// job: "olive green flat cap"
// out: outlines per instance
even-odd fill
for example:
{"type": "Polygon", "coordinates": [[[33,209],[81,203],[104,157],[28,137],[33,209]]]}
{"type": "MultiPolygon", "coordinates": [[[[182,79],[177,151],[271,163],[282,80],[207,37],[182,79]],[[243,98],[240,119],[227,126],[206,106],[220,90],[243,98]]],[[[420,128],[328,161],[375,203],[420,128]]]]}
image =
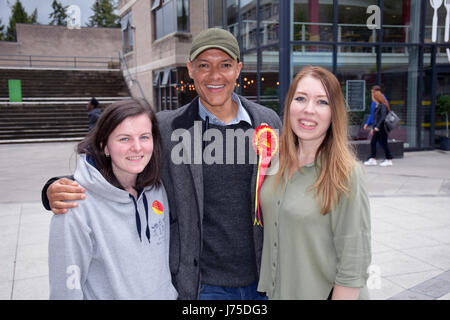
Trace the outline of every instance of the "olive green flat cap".
{"type": "Polygon", "coordinates": [[[217,28],[209,28],[199,33],[193,40],[191,48],[189,55],[190,57],[190,61],[192,61],[205,50],[214,48],[222,50],[235,60],[239,61],[240,57],[240,51],[238,43],[235,37],[229,32],[223,29],[217,28]]]}

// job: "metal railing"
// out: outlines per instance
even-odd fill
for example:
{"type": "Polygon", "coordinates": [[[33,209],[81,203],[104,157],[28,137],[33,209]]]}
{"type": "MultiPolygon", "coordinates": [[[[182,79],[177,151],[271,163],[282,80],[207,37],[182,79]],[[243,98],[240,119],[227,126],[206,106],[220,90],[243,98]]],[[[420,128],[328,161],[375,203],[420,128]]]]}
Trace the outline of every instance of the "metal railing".
{"type": "Polygon", "coordinates": [[[133,78],[128,68],[127,63],[123,55],[123,53],[120,49],[119,52],[119,60],[121,65],[124,66],[126,72],[128,76],[130,83],[129,85],[127,81],[126,82],[128,87],[131,92],[131,87],[133,84],[133,82],[136,82],[137,85],[142,99],[146,100],[146,99],[141,86],[138,80],[133,78]]]}
{"type": "Polygon", "coordinates": [[[33,55],[2,54],[0,55],[0,67],[19,67],[42,68],[61,68],[96,69],[119,69],[119,59],[115,57],[98,57],[76,56],[55,56],[33,55]]]}
{"type": "MultiPolygon", "coordinates": [[[[381,40],[387,43],[392,42],[411,43],[411,25],[383,25],[383,39],[377,39],[377,29],[369,30],[366,24],[352,24],[340,23],[338,26],[337,42],[354,42],[356,47],[360,42],[370,43],[374,43],[381,40]]],[[[293,22],[292,27],[294,40],[303,41],[323,41],[328,42],[333,41],[333,23],[305,22],[293,22]],[[314,32],[310,32],[309,28],[315,28],[314,32]]],[[[264,46],[278,41],[278,27],[279,21],[275,20],[264,20],[260,22],[261,41],[260,45],[264,46]]],[[[256,30],[257,28],[257,20],[242,20],[242,27],[241,34],[243,43],[243,47],[248,49],[256,46],[257,38],[256,30]]],[[[437,42],[442,43],[444,39],[444,26],[438,26],[437,31],[437,42]]],[[[227,30],[237,36],[239,26],[238,22],[227,26],[227,30]]],[[[431,32],[432,26],[425,26],[425,42],[431,42],[431,32]]],[[[302,45],[303,52],[307,51],[306,45],[302,45]]],[[[401,52],[406,53],[407,49],[402,47],[401,52]]],[[[374,47],[371,52],[375,53],[374,47]]],[[[341,47],[337,48],[340,52],[341,47]]]]}

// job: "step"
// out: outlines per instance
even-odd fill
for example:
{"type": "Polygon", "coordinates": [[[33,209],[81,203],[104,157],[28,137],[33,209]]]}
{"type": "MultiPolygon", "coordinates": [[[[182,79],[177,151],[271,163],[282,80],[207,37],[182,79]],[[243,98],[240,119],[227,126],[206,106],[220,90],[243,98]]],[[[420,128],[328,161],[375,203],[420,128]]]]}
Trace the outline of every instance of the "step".
{"type": "Polygon", "coordinates": [[[56,134],[63,133],[71,134],[74,133],[85,133],[89,130],[86,126],[85,128],[40,128],[32,129],[28,128],[9,130],[0,130],[0,135],[12,134],[16,135],[23,134],[29,134],[54,133],[58,133],[56,134]]]}
{"type": "MultiPolygon", "coordinates": [[[[64,130],[68,128],[68,124],[52,124],[44,125],[41,123],[32,123],[34,124],[26,123],[27,124],[19,123],[14,123],[10,124],[1,124],[0,129],[0,131],[9,130],[17,130],[39,128],[52,128],[57,129],[64,130]]],[[[87,122],[85,123],[70,123],[70,128],[77,129],[86,129],[88,128],[88,124],[87,122]]]]}
{"type": "Polygon", "coordinates": [[[25,134],[27,133],[21,134],[4,134],[0,133],[0,140],[3,139],[7,140],[28,138],[29,139],[40,138],[71,137],[85,137],[88,132],[87,130],[85,133],[77,132],[73,132],[63,133],[65,132],[57,133],[53,132],[49,133],[41,132],[42,133],[25,134]]]}
{"type": "Polygon", "coordinates": [[[37,138],[21,139],[23,138],[18,139],[4,140],[0,140],[0,144],[19,144],[40,143],[44,143],[65,142],[75,142],[83,140],[83,137],[67,137],[65,138],[37,138]]]}

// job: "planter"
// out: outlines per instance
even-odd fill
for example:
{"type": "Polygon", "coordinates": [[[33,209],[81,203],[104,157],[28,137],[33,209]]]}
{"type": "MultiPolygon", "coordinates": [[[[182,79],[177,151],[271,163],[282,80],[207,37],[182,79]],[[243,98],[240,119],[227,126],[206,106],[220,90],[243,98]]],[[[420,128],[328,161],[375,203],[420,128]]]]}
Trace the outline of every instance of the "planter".
{"type": "Polygon", "coordinates": [[[441,136],[440,139],[440,145],[439,147],[440,149],[450,151],[450,139],[449,137],[441,136]]]}

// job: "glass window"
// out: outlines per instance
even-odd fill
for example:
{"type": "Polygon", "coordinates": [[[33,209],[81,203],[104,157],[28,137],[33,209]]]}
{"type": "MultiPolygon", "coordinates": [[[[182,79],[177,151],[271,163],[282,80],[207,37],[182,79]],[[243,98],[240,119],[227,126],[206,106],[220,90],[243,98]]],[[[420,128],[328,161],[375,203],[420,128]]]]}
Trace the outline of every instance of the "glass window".
{"type": "Polygon", "coordinates": [[[415,47],[406,48],[406,54],[396,54],[388,53],[394,49],[383,50],[382,57],[382,66],[381,81],[380,85],[385,89],[385,95],[390,104],[391,109],[395,111],[400,118],[400,126],[394,130],[389,135],[390,139],[397,139],[405,142],[405,148],[412,148],[419,147],[417,139],[417,127],[416,122],[418,117],[417,110],[418,75],[419,77],[418,63],[419,49],[415,47]]]}
{"type": "Polygon", "coordinates": [[[261,29],[260,42],[262,46],[270,44],[278,43],[279,39],[279,0],[274,0],[276,1],[271,1],[261,5],[260,8],[260,13],[261,21],[260,25],[261,29]]]}
{"type": "Polygon", "coordinates": [[[241,31],[242,43],[242,50],[244,50],[256,47],[257,43],[257,6],[256,1],[240,1],[241,8],[240,8],[242,19],[241,31]]]}
{"type": "Polygon", "coordinates": [[[222,28],[223,24],[222,20],[223,14],[222,16],[223,11],[222,4],[222,0],[209,0],[209,27],[215,27],[222,28]]]}
{"type": "Polygon", "coordinates": [[[370,16],[367,12],[368,7],[372,5],[378,5],[378,0],[354,1],[338,0],[338,42],[376,42],[376,29],[369,29],[367,25],[370,16]]]}
{"type": "Polygon", "coordinates": [[[177,31],[189,31],[189,0],[180,0],[178,1],[177,2],[177,31]]]}
{"type": "Polygon", "coordinates": [[[226,0],[225,21],[225,28],[237,37],[238,35],[238,10],[237,12],[238,5],[238,1],[236,0],[226,0]]]}
{"type": "Polygon", "coordinates": [[[154,23],[154,33],[155,39],[159,39],[171,33],[179,31],[189,31],[189,0],[154,0],[153,3],[152,8],[154,23]]]}
{"type": "Polygon", "coordinates": [[[445,43],[445,28],[446,10],[443,3],[440,8],[436,10],[437,16],[436,24],[437,25],[433,26],[433,18],[435,10],[431,6],[430,1],[426,1],[426,11],[425,30],[424,41],[429,43],[434,42],[445,43]],[[435,29],[436,38],[433,42],[433,29],[435,29]]]}
{"type": "Polygon", "coordinates": [[[257,55],[256,51],[252,51],[243,55],[243,67],[241,73],[241,80],[239,86],[240,91],[243,96],[252,101],[256,102],[258,94],[256,77],[257,75],[257,55]]]}
{"type": "Polygon", "coordinates": [[[295,0],[293,4],[293,40],[304,41],[333,41],[333,1],[327,0],[295,0]]]}
{"type": "Polygon", "coordinates": [[[292,68],[293,72],[291,75],[291,80],[299,72],[301,68],[307,65],[315,65],[323,67],[327,69],[332,72],[332,63],[333,47],[331,46],[319,45],[321,46],[303,45],[298,45],[293,47],[292,58],[292,68]]]}
{"type": "Polygon", "coordinates": [[[131,12],[129,12],[121,19],[122,39],[122,49],[124,54],[133,51],[133,34],[132,21],[132,17],[131,12]]]}
{"type": "Polygon", "coordinates": [[[154,88],[154,104],[157,112],[158,111],[169,109],[176,109],[192,101],[197,96],[194,85],[189,77],[188,72],[186,67],[180,67],[176,68],[156,71],[154,74],[153,90],[154,88]]]}
{"type": "Polygon", "coordinates": [[[440,105],[444,105],[445,101],[450,99],[450,70],[448,67],[448,60],[446,61],[439,62],[438,55],[435,67],[436,73],[436,107],[434,119],[431,118],[431,111],[433,95],[432,88],[432,81],[431,48],[425,48],[423,73],[424,79],[422,87],[422,107],[421,147],[439,147],[440,141],[440,137],[446,136],[446,119],[445,114],[441,113],[440,105]],[[434,141],[430,141],[431,125],[433,119],[435,124],[434,141]]]}
{"type": "Polygon", "coordinates": [[[371,87],[376,84],[377,73],[376,48],[356,46],[346,46],[342,48],[338,47],[338,51],[342,52],[337,56],[337,77],[341,85],[344,96],[346,98],[347,88],[347,80],[361,80],[365,81],[365,95],[364,99],[365,103],[362,110],[353,110],[348,112],[349,126],[349,134],[352,140],[363,140],[368,138],[368,131],[360,130],[361,126],[369,118],[371,107],[371,87]]]}
{"type": "Polygon", "coordinates": [[[420,1],[402,0],[403,1],[395,0],[384,0],[383,15],[383,26],[382,30],[384,42],[419,42],[420,28],[420,1]]]}
{"type": "Polygon", "coordinates": [[[260,104],[261,104],[272,109],[278,113],[279,107],[279,71],[279,47],[273,47],[262,51],[262,60],[260,74],[260,83],[261,87],[260,100],[260,104]]]}

